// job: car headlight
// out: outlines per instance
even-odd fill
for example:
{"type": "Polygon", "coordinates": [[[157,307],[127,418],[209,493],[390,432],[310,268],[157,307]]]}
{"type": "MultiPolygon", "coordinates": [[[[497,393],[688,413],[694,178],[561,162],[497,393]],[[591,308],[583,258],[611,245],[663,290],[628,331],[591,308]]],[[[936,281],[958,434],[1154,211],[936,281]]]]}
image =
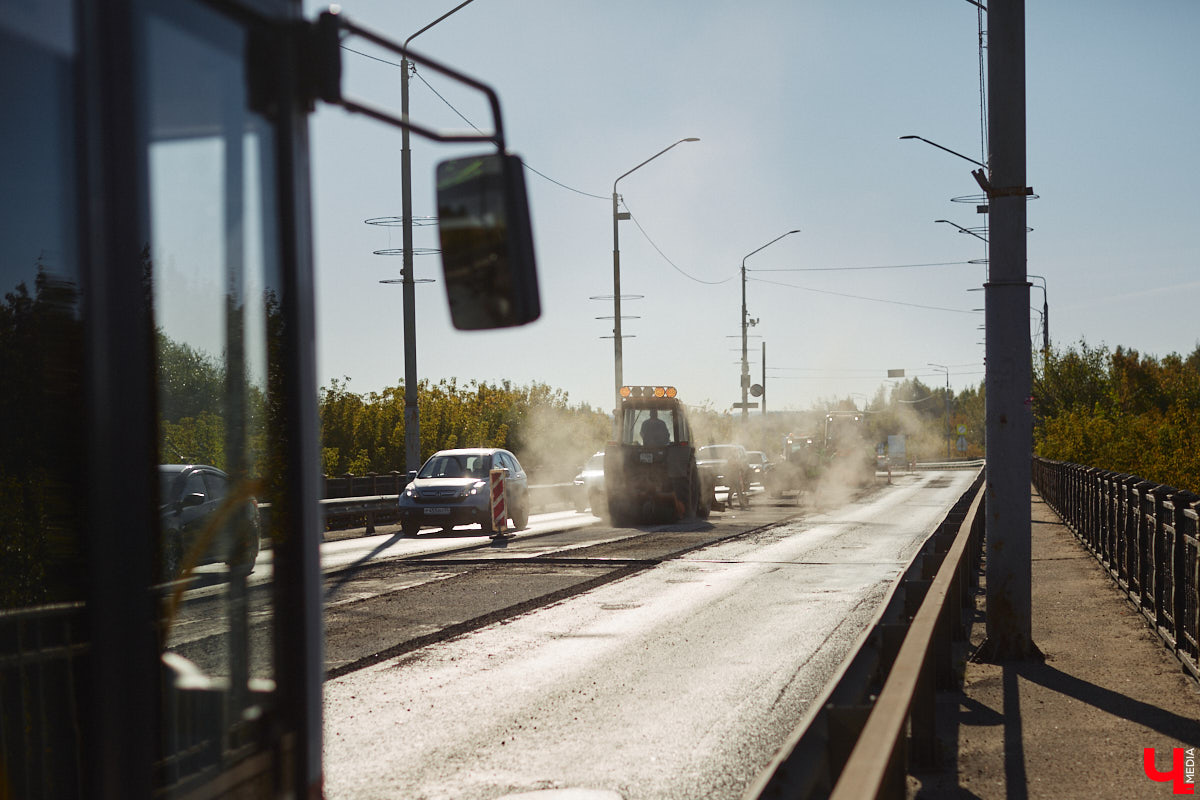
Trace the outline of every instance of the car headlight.
{"type": "Polygon", "coordinates": [[[404,495],[409,498],[416,498],[420,496],[419,491],[417,488],[410,485],[404,490],[404,495]]]}
{"type": "Polygon", "coordinates": [[[464,497],[476,495],[488,485],[488,481],[479,480],[472,485],[464,488],[461,494],[464,497]]]}

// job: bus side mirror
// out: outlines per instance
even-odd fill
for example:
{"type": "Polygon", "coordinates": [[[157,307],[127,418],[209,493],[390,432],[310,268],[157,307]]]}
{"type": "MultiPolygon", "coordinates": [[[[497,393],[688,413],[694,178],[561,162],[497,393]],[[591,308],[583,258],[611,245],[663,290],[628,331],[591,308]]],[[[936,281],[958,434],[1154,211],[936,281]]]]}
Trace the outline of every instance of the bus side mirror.
{"type": "Polygon", "coordinates": [[[523,164],[516,155],[495,153],[442,161],[436,168],[438,219],[444,278],[452,321],[457,330],[478,330],[525,325],[541,316],[529,210],[525,188],[523,164]]]}

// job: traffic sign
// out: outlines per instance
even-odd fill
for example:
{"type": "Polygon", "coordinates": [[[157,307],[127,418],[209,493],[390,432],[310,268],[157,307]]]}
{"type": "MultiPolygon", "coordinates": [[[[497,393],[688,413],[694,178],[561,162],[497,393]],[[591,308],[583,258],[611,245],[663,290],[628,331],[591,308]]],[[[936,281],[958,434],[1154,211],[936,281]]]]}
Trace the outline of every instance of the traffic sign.
{"type": "Polygon", "coordinates": [[[749,391],[752,396],[757,397],[761,397],[764,393],[764,387],[760,384],[757,383],[750,386],[749,391]]]}
{"type": "Polygon", "coordinates": [[[956,445],[956,449],[961,452],[966,452],[968,448],[968,444],[965,436],[960,435],[957,440],[956,445]]]}
{"type": "Polygon", "coordinates": [[[964,424],[957,424],[957,434],[960,436],[964,436],[967,432],[967,426],[964,424]]]}

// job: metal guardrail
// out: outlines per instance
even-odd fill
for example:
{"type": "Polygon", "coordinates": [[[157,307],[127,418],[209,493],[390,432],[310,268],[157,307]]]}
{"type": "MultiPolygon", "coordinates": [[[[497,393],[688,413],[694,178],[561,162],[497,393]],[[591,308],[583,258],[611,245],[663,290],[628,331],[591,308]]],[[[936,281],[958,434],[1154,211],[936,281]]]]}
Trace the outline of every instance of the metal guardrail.
{"type": "Polygon", "coordinates": [[[1200,680],[1200,496],[1128,474],[1035,457],[1032,472],[1033,482],[1043,497],[1131,600],[1192,677],[1200,680]]]}
{"type": "Polygon", "coordinates": [[[81,698],[88,654],[86,609],[83,603],[64,603],[0,611],[0,796],[26,798],[85,797],[81,733],[78,726],[63,726],[61,720],[79,720],[83,702],[81,698]]]}
{"type": "Polygon", "coordinates": [[[765,798],[905,798],[908,763],[928,763],[936,752],[936,689],[953,689],[961,675],[954,661],[954,641],[967,639],[983,539],[985,490],[982,470],[904,573],[875,622],[842,667],[837,678],[825,690],[777,756],[745,793],[746,800],[765,798]]]}
{"type": "Polygon", "coordinates": [[[951,638],[964,639],[969,629],[969,616],[964,618],[963,610],[973,599],[971,594],[985,526],[984,514],[985,486],[978,485],[968,511],[909,628],[898,655],[831,795],[832,800],[859,800],[882,797],[904,798],[908,765],[903,763],[905,724],[910,723],[907,755],[911,764],[932,765],[937,759],[936,689],[954,689],[958,677],[952,659],[951,638]]]}
{"type": "MultiPolygon", "coordinates": [[[[367,535],[375,533],[377,524],[398,521],[397,505],[398,494],[379,495],[328,499],[320,500],[328,530],[351,525],[357,527],[360,519],[367,535]]],[[[550,510],[556,506],[569,505],[573,507],[575,487],[573,483],[534,485],[528,488],[531,511],[538,512],[550,510]]],[[[259,511],[268,510],[269,506],[262,504],[259,511]]]]}
{"type": "Polygon", "coordinates": [[[913,465],[915,470],[971,470],[984,468],[985,459],[964,459],[960,460],[917,462],[913,465]]]}

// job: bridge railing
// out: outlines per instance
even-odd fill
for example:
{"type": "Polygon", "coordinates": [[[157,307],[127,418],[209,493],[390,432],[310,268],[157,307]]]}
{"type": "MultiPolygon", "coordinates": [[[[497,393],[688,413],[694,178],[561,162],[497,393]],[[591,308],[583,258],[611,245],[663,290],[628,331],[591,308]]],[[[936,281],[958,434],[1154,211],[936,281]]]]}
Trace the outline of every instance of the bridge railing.
{"type": "MultiPolygon", "coordinates": [[[[343,530],[353,528],[363,528],[365,536],[375,533],[377,525],[393,523],[399,520],[398,493],[346,496],[327,498],[320,501],[326,531],[343,530]]],[[[532,485],[528,487],[530,510],[535,513],[567,508],[577,508],[577,502],[580,498],[577,487],[572,483],[532,485]]],[[[259,503],[260,513],[266,515],[272,511],[269,503],[259,503]]],[[[370,486],[364,481],[363,486],[370,486]]]]}
{"type": "Polygon", "coordinates": [[[871,627],[785,745],[743,797],[747,798],[850,798],[905,797],[908,765],[930,764],[936,753],[936,691],[954,688],[961,676],[955,662],[955,642],[965,645],[975,607],[975,594],[983,538],[985,493],[982,471],[911,563],[871,627]]]}
{"type": "Polygon", "coordinates": [[[1194,678],[1200,679],[1200,534],[1200,496],[1131,475],[1064,462],[1035,458],[1033,464],[1033,481],[1039,492],[1117,583],[1194,678]]]}

